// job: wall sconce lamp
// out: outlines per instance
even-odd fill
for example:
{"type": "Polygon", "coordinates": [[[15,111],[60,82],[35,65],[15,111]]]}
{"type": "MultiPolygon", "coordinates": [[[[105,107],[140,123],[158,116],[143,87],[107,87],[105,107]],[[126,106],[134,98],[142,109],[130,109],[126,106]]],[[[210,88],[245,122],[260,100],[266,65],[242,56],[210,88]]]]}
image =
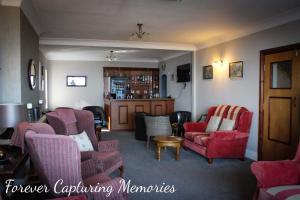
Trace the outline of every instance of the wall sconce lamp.
{"type": "Polygon", "coordinates": [[[216,60],[218,61],[214,61],[212,65],[214,66],[212,67],[222,67],[223,65],[223,60],[216,60]]]}

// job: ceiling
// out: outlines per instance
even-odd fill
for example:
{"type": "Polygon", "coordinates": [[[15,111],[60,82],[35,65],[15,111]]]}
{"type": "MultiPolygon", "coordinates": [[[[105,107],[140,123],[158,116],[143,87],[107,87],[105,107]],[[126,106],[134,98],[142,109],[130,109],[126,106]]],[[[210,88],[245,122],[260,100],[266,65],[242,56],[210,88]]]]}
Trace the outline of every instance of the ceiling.
{"type": "Polygon", "coordinates": [[[258,1],[248,0],[184,0],[180,1],[174,0],[69,0],[23,0],[32,2],[32,6],[36,13],[40,27],[41,37],[79,38],[109,40],[128,40],[131,33],[137,30],[136,23],[144,23],[144,30],[151,33],[152,37],[148,41],[199,44],[204,44],[210,41],[217,41],[246,32],[263,24],[272,23],[277,20],[287,17],[300,10],[300,0],[262,0],[258,1]]]}
{"type": "Polygon", "coordinates": [[[93,47],[71,46],[45,45],[41,45],[40,49],[47,58],[49,60],[70,60],[101,61],[105,61],[107,56],[109,55],[111,50],[113,50],[115,56],[119,59],[116,61],[129,62],[152,62],[156,63],[160,61],[172,58],[178,56],[183,55],[188,53],[188,51],[168,50],[139,49],[118,48],[102,47],[93,47]]]}
{"type": "MultiPolygon", "coordinates": [[[[159,60],[163,57],[168,57],[171,52],[163,52],[159,50],[156,53],[149,51],[149,56],[143,49],[152,49],[151,45],[139,46],[139,43],[130,41],[130,35],[137,30],[136,23],[144,23],[143,29],[151,34],[151,38],[146,39],[142,41],[147,43],[160,44],[158,43],[168,44],[189,45],[196,49],[202,48],[233,39],[299,19],[300,19],[300,0],[261,0],[259,1],[249,0],[143,0],[52,0],[23,0],[22,5],[22,9],[40,35],[41,39],[82,39],[121,42],[131,42],[137,52],[124,54],[127,60],[134,59],[139,55],[141,60],[154,59],[159,60]],[[167,56],[158,55],[162,53],[167,56]]],[[[91,46],[89,45],[77,45],[71,42],[71,47],[47,47],[45,43],[42,51],[50,53],[53,59],[56,51],[56,55],[68,57],[71,53],[75,54],[81,51],[83,55],[87,56],[90,51],[89,59],[93,60],[96,54],[100,55],[104,54],[107,49],[101,53],[100,52],[104,48],[81,48],[78,46],[91,46]]],[[[173,52],[174,55],[183,52],[173,52]]],[[[171,49],[163,47],[159,49],[171,49]]],[[[181,48],[173,48],[176,49],[184,50],[181,48]]],[[[53,43],[48,45],[58,45],[53,43]]],[[[116,46],[121,48],[126,46],[116,46]]],[[[104,45],[105,48],[110,45],[104,45]]]]}

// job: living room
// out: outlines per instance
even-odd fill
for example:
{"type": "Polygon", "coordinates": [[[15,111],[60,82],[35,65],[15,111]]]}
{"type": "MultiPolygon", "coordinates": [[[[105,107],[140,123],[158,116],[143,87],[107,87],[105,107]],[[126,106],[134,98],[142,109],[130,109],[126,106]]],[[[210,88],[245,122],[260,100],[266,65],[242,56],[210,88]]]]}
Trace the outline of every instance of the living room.
{"type": "MultiPolygon", "coordinates": [[[[260,2],[232,0],[225,5],[217,1],[196,2],[191,0],[123,1],[98,1],[84,2],[80,1],[12,0],[1,0],[0,5],[0,105],[21,105],[26,108],[27,120],[32,122],[36,111],[46,114],[66,107],[79,110],[87,106],[97,106],[103,108],[107,127],[100,128],[101,141],[117,141],[118,153],[121,169],[125,181],[137,186],[154,186],[160,187],[171,186],[169,192],[127,192],[127,199],[250,199],[257,194],[259,199],[268,199],[258,194],[257,189],[266,189],[252,167],[263,161],[292,159],[297,149],[299,138],[298,108],[299,99],[298,52],[300,40],[300,3],[294,0],[282,1],[265,0],[260,2]],[[174,158],[175,148],[166,148],[158,151],[159,141],[149,138],[149,148],[145,141],[135,140],[135,112],[148,112],[152,115],[162,116],[178,111],[185,111],[191,114],[189,123],[197,122],[204,113],[208,115],[198,123],[209,123],[221,105],[230,105],[220,108],[222,115],[217,127],[219,131],[223,123],[222,117],[234,111],[238,113],[232,129],[248,134],[242,156],[210,157],[190,141],[189,132],[203,132],[182,124],[183,129],[181,147],[178,153],[178,162],[174,158]],[[111,79],[117,76],[123,77],[128,74],[129,93],[124,93],[120,97],[111,95],[111,79]],[[187,64],[190,77],[181,83],[179,68],[187,64]],[[68,77],[84,78],[84,84],[78,87],[68,84],[68,77]],[[137,90],[133,84],[141,83],[137,90]],[[35,70],[27,70],[33,66],[35,70]],[[284,75],[280,76],[280,68],[284,75]],[[156,160],[159,152],[160,160],[156,160]],[[151,70],[151,84],[149,74],[151,70]],[[271,77],[270,81],[264,80],[271,77]]],[[[17,127],[2,126],[5,122],[6,114],[1,112],[1,144],[9,142],[5,135],[16,134],[17,127]]],[[[1,193],[3,199],[32,198],[31,194],[5,192],[5,182],[1,177],[1,193]]],[[[103,179],[120,180],[117,170],[113,170],[103,179]]],[[[191,138],[198,138],[200,143],[207,143],[214,135],[202,137],[198,133],[191,138]]],[[[300,179],[288,181],[270,186],[291,185],[299,185],[300,179]]],[[[24,178],[14,178],[17,185],[26,185],[24,178]]],[[[56,134],[60,128],[52,124],[49,116],[48,122],[56,134]]],[[[87,195],[92,199],[105,199],[105,197],[92,196],[87,195]]],[[[277,180],[291,175],[278,175],[277,180]]],[[[49,187],[50,183],[39,181],[49,187]]],[[[295,171],[294,177],[300,177],[295,171]]],[[[170,123],[171,130],[175,127],[170,123]]],[[[58,197],[54,195],[46,198],[58,197]]]]}

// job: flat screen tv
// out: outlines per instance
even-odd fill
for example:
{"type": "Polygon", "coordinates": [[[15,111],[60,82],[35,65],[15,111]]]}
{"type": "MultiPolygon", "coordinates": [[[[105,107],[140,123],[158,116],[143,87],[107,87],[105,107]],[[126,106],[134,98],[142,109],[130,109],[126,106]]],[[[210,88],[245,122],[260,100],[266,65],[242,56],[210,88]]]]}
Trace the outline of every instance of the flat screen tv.
{"type": "Polygon", "coordinates": [[[190,82],[190,74],[191,64],[190,63],[186,64],[177,66],[177,82],[190,82]]]}

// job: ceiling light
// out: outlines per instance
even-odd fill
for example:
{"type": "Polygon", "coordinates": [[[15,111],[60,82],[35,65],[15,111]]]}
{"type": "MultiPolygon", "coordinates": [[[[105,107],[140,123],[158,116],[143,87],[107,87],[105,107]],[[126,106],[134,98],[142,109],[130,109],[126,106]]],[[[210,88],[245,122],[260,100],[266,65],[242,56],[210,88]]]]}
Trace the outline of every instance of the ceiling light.
{"type": "Polygon", "coordinates": [[[132,40],[137,39],[141,40],[145,38],[146,37],[150,37],[150,33],[144,32],[142,29],[143,24],[139,24],[141,23],[137,24],[138,28],[138,32],[135,32],[131,34],[130,39],[132,40]]]}
{"type": "Polygon", "coordinates": [[[107,60],[110,61],[114,61],[118,60],[116,56],[114,55],[114,51],[111,50],[109,55],[107,56],[106,57],[107,60]]]}

